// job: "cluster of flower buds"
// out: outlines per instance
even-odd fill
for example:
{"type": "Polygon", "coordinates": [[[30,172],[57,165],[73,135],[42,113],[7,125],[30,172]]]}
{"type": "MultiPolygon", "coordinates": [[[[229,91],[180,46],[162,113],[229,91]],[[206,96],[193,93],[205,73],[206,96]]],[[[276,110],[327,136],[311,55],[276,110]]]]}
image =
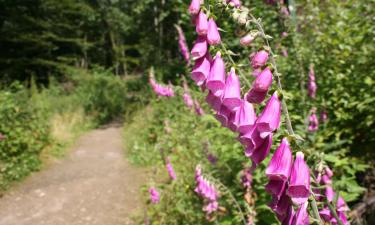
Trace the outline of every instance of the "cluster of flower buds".
{"type": "Polygon", "coordinates": [[[175,95],[171,84],[167,85],[169,86],[164,86],[160,84],[157,83],[153,77],[152,76],[149,80],[149,82],[153,90],[158,96],[173,97],[175,95]]]}
{"type": "Polygon", "coordinates": [[[173,180],[177,179],[176,178],[176,175],[174,171],[173,167],[168,157],[166,160],[166,165],[167,171],[169,175],[169,177],[173,180]]]}
{"type": "Polygon", "coordinates": [[[308,131],[310,132],[314,132],[318,130],[318,127],[319,123],[318,119],[316,115],[316,108],[313,108],[311,111],[310,117],[309,118],[309,122],[308,131]]]}
{"type": "Polygon", "coordinates": [[[185,60],[188,66],[190,63],[190,55],[189,50],[184,33],[181,27],[177,25],[175,25],[176,28],[178,32],[178,43],[181,53],[185,60]]]}
{"type": "MultiPolygon", "coordinates": [[[[322,200],[323,196],[325,196],[326,200],[332,204],[335,198],[335,193],[332,186],[332,180],[333,174],[332,170],[328,167],[326,167],[323,172],[323,174],[319,173],[316,179],[316,183],[327,186],[326,187],[323,194],[320,189],[314,189],[314,192],[316,196],[317,200],[322,200]]],[[[334,202],[334,203],[336,207],[336,213],[339,218],[344,225],[348,225],[349,223],[346,216],[345,212],[349,211],[349,209],[343,198],[339,195],[336,202],[334,202]]],[[[321,217],[324,221],[329,223],[333,225],[338,225],[337,221],[330,210],[326,204],[323,209],[319,211],[319,213],[321,217]]]]}
{"type": "Polygon", "coordinates": [[[149,189],[150,199],[153,204],[155,204],[159,203],[160,199],[160,196],[158,192],[154,187],[150,187],[149,189]]]}
{"type": "Polygon", "coordinates": [[[213,212],[217,211],[219,206],[217,201],[219,196],[219,195],[214,185],[212,184],[206,179],[202,176],[201,167],[197,165],[195,173],[195,180],[197,185],[194,191],[201,197],[205,200],[205,205],[203,208],[203,212],[204,210],[207,214],[211,214],[213,212]]]}
{"type": "Polygon", "coordinates": [[[308,88],[308,93],[309,97],[314,98],[316,97],[316,93],[317,87],[315,80],[315,74],[314,70],[313,65],[310,65],[309,73],[308,88]]]}
{"type": "Polygon", "coordinates": [[[292,152],[287,138],[283,138],[281,143],[275,152],[266,170],[266,174],[269,179],[269,182],[266,186],[266,191],[272,195],[272,201],[270,204],[271,209],[275,212],[278,218],[282,224],[304,224],[308,224],[307,201],[310,194],[310,179],[309,168],[304,160],[304,156],[302,152],[297,152],[295,161],[293,162],[292,152]],[[293,203],[298,206],[297,212],[294,212],[293,203]]]}

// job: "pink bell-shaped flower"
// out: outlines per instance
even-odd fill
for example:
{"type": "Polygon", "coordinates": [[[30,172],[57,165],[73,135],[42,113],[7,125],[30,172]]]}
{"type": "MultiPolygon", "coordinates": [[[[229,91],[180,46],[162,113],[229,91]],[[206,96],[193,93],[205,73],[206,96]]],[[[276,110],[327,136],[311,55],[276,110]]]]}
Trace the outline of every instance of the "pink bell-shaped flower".
{"type": "Polygon", "coordinates": [[[263,139],[265,137],[272,132],[279,128],[280,123],[281,109],[281,103],[278,98],[277,93],[276,91],[268,101],[260,116],[258,117],[257,124],[257,128],[260,133],[260,135],[263,139]]]}
{"type": "Polygon", "coordinates": [[[272,202],[269,205],[271,209],[275,212],[280,219],[283,219],[286,215],[289,209],[289,208],[292,204],[292,203],[289,196],[286,195],[285,192],[278,198],[277,196],[273,196],[272,198],[272,202]]]}
{"type": "Polygon", "coordinates": [[[264,139],[260,137],[260,134],[255,124],[249,131],[239,136],[239,139],[240,143],[247,147],[245,152],[251,152],[255,149],[259,147],[264,141],[264,139]]]}
{"type": "Polygon", "coordinates": [[[287,182],[286,181],[278,180],[270,180],[265,187],[265,189],[268,193],[277,198],[281,198],[279,197],[284,193],[287,186],[287,182]]]}
{"type": "Polygon", "coordinates": [[[293,220],[293,225],[309,225],[309,215],[307,211],[308,202],[306,202],[300,206],[296,212],[296,213],[293,220]]]}
{"type": "Polygon", "coordinates": [[[309,122],[308,131],[313,132],[317,131],[318,130],[318,126],[319,124],[318,119],[315,113],[315,111],[313,111],[310,116],[309,118],[309,122]]]}
{"type": "Polygon", "coordinates": [[[221,123],[223,127],[227,127],[228,125],[229,120],[230,118],[231,112],[228,108],[223,105],[221,105],[220,109],[215,116],[217,120],[221,123]]]}
{"type": "Polygon", "coordinates": [[[218,111],[219,111],[222,104],[221,100],[221,96],[218,96],[214,95],[210,90],[208,94],[206,97],[206,103],[207,101],[208,105],[210,105],[213,110],[218,111]]]}
{"type": "Polygon", "coordinates": [[[269,179],[274,180],[278,180],[287,181],[290,175],[291,170],[293,161],[292,153],[287,138],[283,138],[281,143],[280,145],[276,150],[266,170],[266,174],[269,179]]]}
{"type": "Polygon", "coordinates": [[[224,62],[222,58],[221,59],[221,54],[222,53],[218,52],[217,53],[211,67],[209,75],[206,82],[206,87],[214,94],[218,96],[219,95],[224,91],[225,85],[225,77],[226,75],[224,62]]]}
{"type": "Polygon", "coordinates": [[[268,91],[257,91],[253,89],[251,89],[245,96],[245,100],[251,103],[259,104],[263,102],[267,95],[268,91]]]}
{"type": "Polygon", "coordinates": [[[262,50],[258,52],[251,57],[251,64],[254,69],[257,68],[264,66],[268,59],[269,55],[268,51],[262,50]]]}
{"type": "Polygon", "coordinates": [[[207,40],[207,42],[211,45],[216,45],[220,44],[221,40],[219,32],[216,24],[212,17],[210,18],[208,22],[207,40]]]}
{"type": "Polygon", "coordinates": [[[238,110],[238,113],[235,114],[235,119],[234,119],[239,133],[244,134],[251,130],[251,129],[255,124],[256,118],[256,114],[252,104],[246,101],[242,101],[242,102],[238,110]]]}
{"type": "Polygon", "coordinates": [[[191,53],[193,60],[196,60],[205,56],[207,52],[207,42],[205,37],[203,36],[198,36],[197,40],[196,40],[194,45],[191,51],[191,53]]]}
{"type": "Polygon", "coordinates": [[[292,225],[293,220],[295,213],[294,209],[292,205],[290,205],[287,210],[286,214],[282,215],[281,216],[277,215],[280,221],[281,221],[281,225],[292,225]]]}
{"type": "Polygon", "coordinates": [[[204,57],[200,58],[197,60],[196,61],[193,69],[191,75],[192,78],[198,86],[199,86],[203,85],[207,78],[209,74],[211,65],[209,60],[208,58],[208,54],[204,57]]]}
{"type": "Polygon", "coordinates": [[[176,25],[176,28],[178,32],[179,36],[179,40],[178,42],[181,53],[185,60],[188,65],[190,64],[190,55],[188,45],[187,45],[184,33],[180,26],[176,25]]]}
{"type": "Polygon", "coordinates": [[[202,11],[200,11],[197,18],[196,23],[196,31],[198,34],[199,35],[206,35],[208,30],[208,20],[206,14],[202,11]]]}
{"type": "Polygon", "coordinates": [[[251,161],[257,165],[258,165],[268,156],[270,149],[272,145],[272,140],[273,136],[272,133],[266,137],[264,141],[258,148],[254,149],[250,155],[251,161]]]}
{"type": "Polygon", "coordinates": [[[256,78],[253,84],[253,86],[252,88],[256,91],[261,92],[268,91],[268,90],[272,84],[272,73],[271,71],[267,66],[256,78]]]}
{"type": "Polygon", "coordinates": [[[296,158],[293,165],[292,171],[290,176],[289,187],[287,193],[295,204],[300,205],[305,203],[310,195],[310,177],[309,168],[305,161],[304,160],[304,155],[301,151],[296,153],[296,158]]]}
{"type": "Polygon", "coordinates": [[[201,0],[192,0],[189,7],[189,12],[191,15],[195,15],[199,13],[200,10],[201,0]]]}
{"type": "Polygon", "coordinates": [[[231,68],[231,70],[226,80],[226,81],[223,98],[222,102],[228,109],[232,110],[235,108],[239,107],[242,101],[241,98],[240,81],[238,77],[235,72],[235,68],[231,68]]]}

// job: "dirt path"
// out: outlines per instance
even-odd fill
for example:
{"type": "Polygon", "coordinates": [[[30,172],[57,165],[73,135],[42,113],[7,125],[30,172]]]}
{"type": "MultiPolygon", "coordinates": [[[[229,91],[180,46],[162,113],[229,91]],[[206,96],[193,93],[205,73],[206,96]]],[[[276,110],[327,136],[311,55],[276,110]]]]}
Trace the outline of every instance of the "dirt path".
{"type": "Polygon", "coordinates": [[[95,130],[80,138],[74,148],[65,159],[59,161],[48,168],[31,176],[0,199],[0,225],[78,225],[82,224],[93,225],[117,225],[134,224],[130,216],[140,210],[140,187],[144,182],[145,170],[130,165],[123,156],[122,145],[121,128],[110,127],[108,128],[95,130]]]}

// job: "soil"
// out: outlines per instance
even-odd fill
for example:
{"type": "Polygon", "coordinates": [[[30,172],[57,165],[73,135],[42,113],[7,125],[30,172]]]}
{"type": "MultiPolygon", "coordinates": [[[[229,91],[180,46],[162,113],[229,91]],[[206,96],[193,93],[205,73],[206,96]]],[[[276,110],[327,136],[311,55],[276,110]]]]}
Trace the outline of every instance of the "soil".
{"type": "Polygon", "coordinates": [[[110,126],[106,128],[94,130],[82,136],[65,158],[59,160],[40,172],[34,174],[13,188],[0,199],[0,225],[110,225],[116,225],[137,224],[133,219],[134,215],[141,213],[142,204],[140,187],[144,184],[147,176],[145,169],[133,166],[126,160],[122,146],[121,127],[110,126]]]}

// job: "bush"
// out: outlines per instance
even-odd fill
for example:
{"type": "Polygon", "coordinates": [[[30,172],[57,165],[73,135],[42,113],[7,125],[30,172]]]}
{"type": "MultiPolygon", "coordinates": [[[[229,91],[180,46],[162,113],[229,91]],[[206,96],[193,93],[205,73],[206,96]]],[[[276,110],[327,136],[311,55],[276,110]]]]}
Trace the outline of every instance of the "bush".
{"type": "Polygon", "coordinates": [[[11,87],[11,90],[3,91],[0,92],[0,133],[7,137],[2,141],[0,141],[0,169],[1,173],[0,182],[0,186],[3,187],[10,181],[17,180],[27,175],[32,171],[39,169],[41,162],[39,158],[40,152],[50,143],[49,126],[48,121],[43,114],[41,108],[35,105],[30,98],[30,92],[21,85],[16,84],[11,87]]]}

